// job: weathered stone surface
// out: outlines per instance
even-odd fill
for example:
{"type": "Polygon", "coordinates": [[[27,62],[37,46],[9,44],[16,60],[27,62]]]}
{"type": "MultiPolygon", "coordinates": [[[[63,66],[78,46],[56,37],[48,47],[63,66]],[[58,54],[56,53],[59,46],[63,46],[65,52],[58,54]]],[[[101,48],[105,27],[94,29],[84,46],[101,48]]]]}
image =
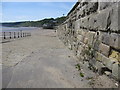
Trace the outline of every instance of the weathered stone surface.
{"type": "Polygon", "coordinates": [[[114,50],[112,50],[110,55],[109,58],[113,58],[115,60],[120,62],[120,53],[114,50]]]}
{"type": "Polygon", "coordinates": [[[91,15],[90,19],[89,20],[89,28],[95,30],[100,30],[107,31],[107,30],[110,25],[110,18],[109,17],[110,9],[105,10],[107,9],[104,10],[95,15],[91,15]]]}
{"type": "Polygon", "coordinates": [[[68,43],[68,48],[71,49],[72,49],[71,45],[72,44],[68,43]]]}
{"type": "Polygon", "coordinates": [[[90,32],[92,31],[88,32],[88,38],[89,36],[88,40],[88,44],[91,45],[93,44],[93,40],[95,35],[95,32],[90,32]]]}
{"type": "MultiPolygon", "coordinates": [[[[120,32],[120,17],[118,17],[118,27],[118,32],[120,32]]],[[[118,16],[120,15],[120,0],[118,3],[118,16]]]]}
{"type": "Polygon", "coordinates": [[[85,28],[89,28],[89,17],[86,17],[82,19],[83,23],[83,27],[85,28]]]}
{"type": "Polygon", "coordinates": [[[94,68],[96,66],[96,62],[97,62],[95,58],[89,60],[90,66],[91,64],[94,68]]]}
{"type": "Polygon", "coordinates": [[[97,41],[94,41],[94,45],[93,46],[94,50],[98,51],[99,50],[99,46],[101,42],[99,40],[95,40],[97,41]]]}
{"type": "Polygon", "coordinates": [[[79,24],[80,20],[76,20],[78,21],[75,21],[75,30],[79,30],[80,28],[80,22],[79,24]]]}
{"type": "Polygon", "coordinates": [[[119,21],[118,15],[120,15],[119,12],[120,12],[120,8],[118,7],[118,3],[116,3],[112,8],[110,12],[111,25],[110,26],[111,31],[118,31],[116,32],[120,31],[120,30],[119,26],[120,28],[119,24],[118,20],[119,21]]]}
{"type": "Polygon", "coordinates": [[[76,54],[77,58],[80,58],[80,53],[81,52],[77,51],[77,56],[76,54]]]}
{"type": "Polygon", "coordinates": [[[78,35],[82,35],[81,32],[82,34],[82,29],[80,29],[76,32],[78,32],[78,35]]]}
{"type": "Polygon", "coordinates": [[[84,43],[87,44],[88,42],[88,38],[84,38],[84,43]]]}
{"type": "Polygon", "coordinates": [[[97,61],[96,64],[96,68],[97,66],[98,71],[101,71],[101,68],[104,67],[105,67],[102,63],[97,61]]]}
{"type": "Polygon", "coordinates": [[[114,63],[116,64],[113,64],[112,74],[116,79],[120,80],[120,76],[119,78],[120,72],[120,65],[118,63],[114,63]]]}
{"type": "Polygon", "coordinates": [[[114,59],[106,57],[107,56],[102,55],[102,62],[105,66],[111,70],[112,70],[113,65],[116,61],[114,59]]]}
{"type": "Polygon", "coordinates": [[[96,59],[96,60],[101,61],[102,61],[102,56],[104,55],[100,54],[102,53],[96,52],[96,57],[95,55],[96,59]]]}
{"type": "Polygon", "coordinates": [[[82,16],[80,17],[85,17],[85,11],[87,7],[87,5],[83,5],[85,6],[81,7],[80,11],[81,11],[80,15],[82,16]]]}
{"type": "Polygon", "coordinates": [[[97,33],[99,33],[98,37],[99,35],[98,39],[100,43],[101,42],[102,44],[103,35],[105,32],[98,31],[100,32],[97,33]]]}
{"type": "Polygon", "coordinates": [[[83,49],[82,45],[79,45],[78,48],[77,56],[79,57],[81,55],[84,48],[83,49]]]}
{"type": "Polygon", "coordinates": [[[106,45],[102,43],[99,45],[99,52],[103,54],[108,57],[110,49],[110,46],[106,45]]]}
{"type": "Polygon", "coordinates": [[[120,49],[120,42],[119,44],[120,40],[120,35],[115,33],[110,34],[108,33],[104,33],[101,35],[101,39],[102,43],[103,43],[117,49],[120,49]]]}
{"type": "Polygon", "coordinates": [[[89,27],[88,25],[89,29],[93,29],[96,30],[97,28],[97,26],[95,26],[96,20],[96,16],[92,15],[91,15],[89,19],[89,27]]]}
{"type": "Polygon", "coordinates": [[[107,30],[109,27],[111,22],[110,18],[110,14],[108,13],[110,13],[110,9],[109,8],[104,10],[103,10],[96,15],[95,18],[96,20],[94,24],[94,27],[100,30],[107,31],[107,30]]]}
{"type": "MultiPolygon", "coordinates": [[[[113,76],[117,76],[116,65],[114,64],[120,62],[120,25],[118,25],[120,21],[118,16],[120,13],[120,5],[116,4],[118,3],[110,2],[98,2],[100,3],[94,2],[90,3],[89,1],[87,3],[79,3],[79,5],[77,7],[77,12],[75,8],[68,16],[68,18],[67,20],[68,24],[71,24],[71,27],[66,26],[65,22],[62,27],[62,24],[61,26],[59,36],[62,37],[62,41],[66,43],[69,45],[80,60],[87,60],[89,63],[90,64],[94,66],[93,69],[97,67],[99,71],[104,71],[103,73],[107,70],[111,72],[112,74],[111,69],[113,72],[113,76]],[[75,19],[73,18],[78,17],[75,19]],[[74,42],[75,44],[72,43],[74,42]],[[71,21],[72,20],[74,21],[71,21]]],[[[111,73],[107,72],[107,76],[108,75],[111,73]]],[[[94,1],[95,0],[90,0],[90,1],[94,1]]]]}
{"type": "Polygon", "coordinates": [[[109,45],[110,41],[110,34],[108,33],[104,33],[103,32],[102,36],[101,40],[102,38],[102,43],[107,44],[105,45],[109,45]]]}
{"type": "Polygon", "coordinates": [[[85,37],[87,33],[88,32],[84,29],[82,29],[81,35],[83,35],[85,37]]]}
{"type": "Polygon", "coordinates": [[[84,27],[84,19],[80,19],[80,27],[84,27]]]}
{"type": "Polygon", "coordinates": [[[92,13],[97,11],[98,7],[98,2],[89,2],[85,10],[85,13],[88,15],[92,13]]]}
{"type": "Polygon", "coordinates": [[[110,36],[110,42],[109,40],[110,46],[111,46],[117,49],[120,49],[120,35],[118,34],[112,33],[110,36]]]}
{"type": "Polygon", "coordinates": [[[78,43],[79,42],[83,42],[84,38],[82,35],[78,35],[77,38],[78,43]]]}
{"type": "Polygon", "coordinates": [[[113,73],[107,71],[103,72],[108,76],[109,76],[113,73]]]}
{"type": "Polygon", "coordinates": [[[101,42],[99,39],[100,37],[100,32],[98,31],[96,32],[95,33],[93,43],[93,50],[94,48],[97,52],[99,47],[99,46],[101,42]]]}
{"type": "Polygon", "coordinates": [[[85,11],[84,13],[85,7],[85,6],[81,8],[80,8],[78,12],[77,11],[77,16],[79,19],[84,16],[85,16],[85,11]]]}
{"type": "Polygon", "coordinates": [[[112,2],[99,2],[99,5],[98,10],[102,10],[108,8],[109,7],[114,3],[112,2]]]}

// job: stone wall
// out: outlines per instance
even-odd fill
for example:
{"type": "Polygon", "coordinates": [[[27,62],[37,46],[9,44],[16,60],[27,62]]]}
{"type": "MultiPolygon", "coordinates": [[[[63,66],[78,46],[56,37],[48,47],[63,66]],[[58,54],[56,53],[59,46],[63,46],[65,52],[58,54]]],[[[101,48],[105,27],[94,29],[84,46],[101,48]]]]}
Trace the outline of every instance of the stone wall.
{"type": "Polygon", "coordinates": [[[77,2],[70,12],[69,12],[67,16],[67,20],[61,25],[58,28],[57,32],[59,37],[69,49],[71,49],[79,60],[83,62],[88,62],[89,64],[89,68],[96,72],[98,72],[101,74],[105,74],[105,73],[109,76],[111,76],[118,80],[120,80],[119,76],[118,76],[120,68],[120,28],[118,24],[119,20],[120,20],[118,16],[120,15],[119,8],[119,2],[97,2],[99,1],[93,2],[86,2],[82,0],[78,1],[80,2],[77,2]]]}

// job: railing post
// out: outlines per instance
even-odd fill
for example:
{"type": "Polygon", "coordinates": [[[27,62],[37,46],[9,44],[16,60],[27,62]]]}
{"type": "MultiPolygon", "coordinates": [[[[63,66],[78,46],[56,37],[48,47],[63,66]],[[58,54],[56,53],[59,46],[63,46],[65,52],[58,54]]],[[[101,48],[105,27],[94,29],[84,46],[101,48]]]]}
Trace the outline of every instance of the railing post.
{"type": "Polygon", "coordinates": [[[10,40],[11,38],[11,32],[9,32],[10,36],[10,40]]]}
{"type": "Polygon", "coordinates": [[[23,33],[23,38],[24,36],[24,31],[23,33]]]}
{"type": "Polygon", "coordinates": [[[4,35],[4,39],[6,39],[5,32],[2,34],[4,35]]]}
{"type": "Polygon", "coordinates": [[[18,39],[19,37],[19,31],[18,33],[18,39]]]}
{"type": "Polygon", "coordinates": [[[22,36],[22,29],[21,31],[21,38],[22,36]]]}
{"type": "Polygon", "coordinates": [[[14,38],[16,38],[15,31],[14,33],[14,38]]]}

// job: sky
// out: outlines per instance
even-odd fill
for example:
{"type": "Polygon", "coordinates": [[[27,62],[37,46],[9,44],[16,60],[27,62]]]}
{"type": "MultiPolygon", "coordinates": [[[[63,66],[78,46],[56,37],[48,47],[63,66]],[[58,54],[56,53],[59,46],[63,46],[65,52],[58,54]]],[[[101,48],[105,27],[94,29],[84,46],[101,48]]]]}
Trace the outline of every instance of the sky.
{"type": "Polygon", "coordinates": [[[2,14],[2,22],[12,22],[27,21],[35,21],[40,20],[46,18],[54,18],[63,16],[63,14],[67,15],[68,13],[72,8],[76,2],[2,2],[2,13],[0,13],[1,16],[2,14]]]}

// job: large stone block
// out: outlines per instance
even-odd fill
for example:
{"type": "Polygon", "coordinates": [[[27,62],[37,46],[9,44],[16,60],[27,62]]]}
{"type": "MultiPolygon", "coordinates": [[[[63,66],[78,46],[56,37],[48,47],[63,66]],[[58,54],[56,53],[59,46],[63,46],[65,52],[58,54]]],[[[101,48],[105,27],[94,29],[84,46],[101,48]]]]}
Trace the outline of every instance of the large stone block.
{"type": "Polygon", "coordinates": [[[103,33],[102,36],[101,40],[103,41],[101,42],[107,45],[109,45],[110,41],[110,34],[108,33],[103,33]]]}
{"type": "MultiPolygon", "coordinates": [[[[118,31],[119,32],[120,31],[120,27],[119,22],[120,21],[118,16],[120,13],[120,8],[118,4],[119,3],[114,3],[116,4],[110,7],[112,8],[108,8],[101,11],[96,15],[95,16],[91,16],[89,23],[89,27],[92,29],[98,29],[106,31],[109,29],[112,31],[118,31]]],[[[113,4],[113,2],[109,3],[111,2],[105,2],[107,3],[103,2],[102,3],[106,5],[106,4],[110,4],[108,5],[113,4]]],[[[105,8],[104,5],[103,7],[105,8]]]]}
{"type": "Polygon", "coordinates": [[[115,61],[119,61],[120,63],[120,53],[118,51],[112,50],[110,55],[109,58],[111,58],[115,60],[115,61]]]}
{"type": "Polygon", "coordinates": [[[80,19],[80,28],[84,27],[84,19],[80,19]]]}
{"type": "Polygon", "coordinates": [[[117,2],[112,8],[110,12],[111,25],[110,26],[111,31],[114,31],[119,32],[120,30],[119,22],[120,18],[119,20],[120,10],[120,8],[117,2]]]}
{"type": "Polygon", "coordinates": [[[89,33],[88,31],[88,44],[91,45],[93,44],[94,36],[95,36],[95,32],[90,31],[89,33]]]}
{"type": "Polygon", "coordinates": [[[120,34],[112,33],[110,36],[110,41],[109,42],[110,46],[111,46],[117,49],[120,49],[120,34]]]}
{"type": "Polygon", "coordinates": [[[120,49],[120,42],[119,44],[120,40],[120,35],[115,33],[110,34],[108,33],[104,33],[101,35],[101,39],[102,43],[103,43],[117,49],[120,49]]]}
{"type": "Polygon", "coordinates": [[[88,15],[92,13],[97,11],[98,9],[98,2],[89,2],[85,10],[86,15],[88,15]]]}
{"type": "Polygon", "coordinates": [[[112,75],[117,79],[120,81],[120,65],[118,63],[114,63],[116,64],[113,64],[112,75]]]}
{"type": "Polygon", "coordinates": [[[97,26],[95,26],[96,20],[96,15],[91,15],[89,19],[89,27],[88,25],[89,29],[91,29],[96,30],[97,28],[97,26]]]}
{"type": "Polygon", "coordinates": [[[99,2],[98,10],[102,10],[107,8],[111,6],[113,3],[114,2],[99,2]]]}
{"type": "Polygon", "coordinates": [[[85,15],[84,9],[83,8],[79,8],[81,9],[77,12],[77,16],[79,19],[85,15]]]}
{"type": "Polygon", "coordinates": [[[111,58],[105,57],[107,56],[102,55],[102,61],[105,66],[109,69],[112,70],[113,64],[117,61],[111,58]]]}
{"type": "Polygon", "coordinates": [[[80,8],[78,12],[77,10],[77,17],[76,15],[77,19],[80,19],[81,18],[80,13],[80,8]]]}
{"type": "Polygon", "coordinates": [[[93,27],[99,30],[107,31],[111,23],[110,14],[110,9],[109,8],[104,10],[103,10],[96,15],[95,18],[97,20],[94,20],[94,24],[95,26],[93,27]]]}
{"type": "Polygon", "coordinates": [[[86,17],[82,19],[83,23],[83,27],[88,29],[89,27],[89,17],[86,17]]]}
{"type": "MultiPolygon", "coordinates": [[[[118,31],[120,34],[120,17],[118,17],[118,31]]],[[[120,0],[118,3],[118,16],[120,16],[120,0]]]]}
{"type": "Polygon", "coordinates": [[[75,21],[75,30],[79,30],[80,28],[80,22],[79,24],[80,20],[76,20],[78,21],[75,21]]]}
{"type": "Polygon", "coordinates": [[[106,45],[102,43],[99,45],[99,52],[108,57],[110,49],[110,46],[106,45]]]}
{"type": "Polygon", "coordinates": [[[87,7],[87,5],[83,5],[85,6],[81,7],[80,11],[80,15],[82,18],[85,17],[85,11],[87,7]]]}

